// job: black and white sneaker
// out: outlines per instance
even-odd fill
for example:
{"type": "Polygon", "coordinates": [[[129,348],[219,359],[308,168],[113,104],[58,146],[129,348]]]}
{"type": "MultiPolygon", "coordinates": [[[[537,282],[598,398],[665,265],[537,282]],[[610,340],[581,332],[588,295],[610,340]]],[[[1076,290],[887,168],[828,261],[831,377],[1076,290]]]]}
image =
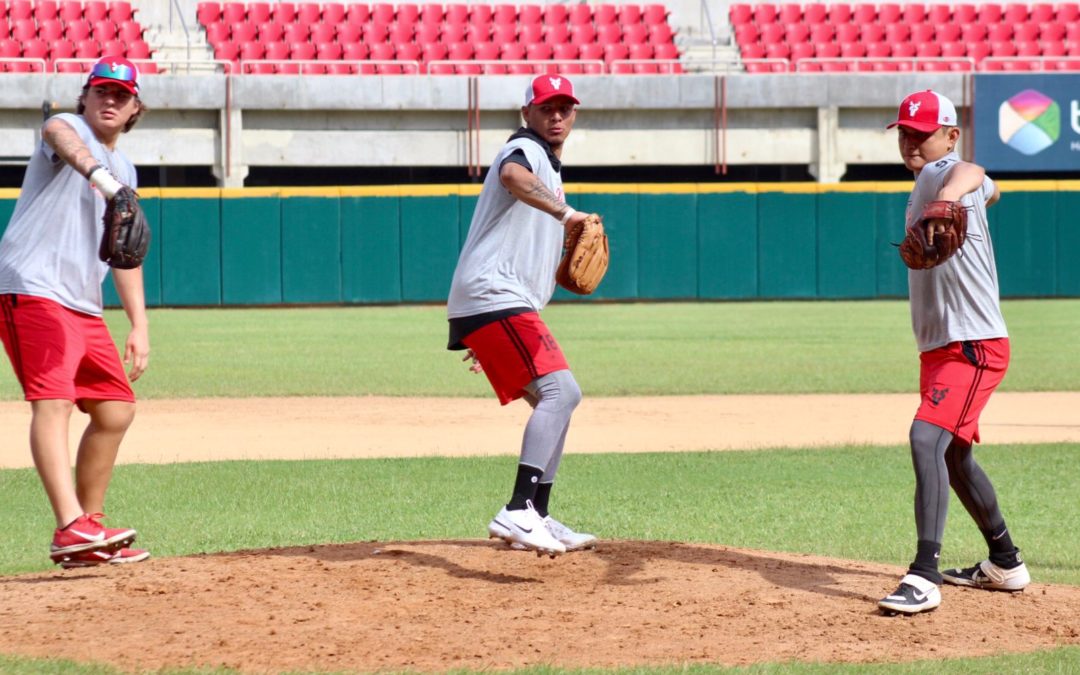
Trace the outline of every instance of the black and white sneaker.
{"type": "Polygon", "coordinates": [[[933,610],[941,604],[941,594],[937,585],[922,577],[908,573],[902,578],[896,591],[879,601],[878,606],[887,615],[905,614],[909,615],[933,610]]]}
{"type": "Polygon", "coordinates": [[[1030,576],[1025,564],[1021,563],[1015,568],[1004,568],[1000,567],[989,560],[985,560],[972,567],[960,569],[953,569],[945,570],[942,575],[945,582],[955,585],[972,587],[981,589],[1014,592],[1022,591],[1030,582],[1030,576]]]}

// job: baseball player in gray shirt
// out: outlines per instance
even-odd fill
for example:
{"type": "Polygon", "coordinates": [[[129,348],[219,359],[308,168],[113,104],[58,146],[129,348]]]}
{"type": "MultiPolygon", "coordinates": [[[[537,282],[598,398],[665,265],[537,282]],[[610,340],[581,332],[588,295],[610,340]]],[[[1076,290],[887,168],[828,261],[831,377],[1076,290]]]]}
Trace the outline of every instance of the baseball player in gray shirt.
{"type": "Polygon", "coordinates": [[[889,127],[898,127],[900,155],[916,179],[906,210],[906,228],[918,223],[928,201],[959,201],[968,213],[967,240],[957,253],[934,268],[909,270],[909,290],[912,324],[920,356],[921,403],[910,429],[911,453],[916,476],[915,509],[917,548],[915,558],[896,590],[877,603],[886,614],[913,614],[934,609],[941,604],[941,582],[993,590],[1021,591],[1031,579],[1007,529],[992,484],[973,456],[972,445],[979,440],[978,419],[988,400],[1005,375],[1010,353],[1008,336],[999,305],[998,280],[986,209],[1000,198],[999,191],[980,166],[960,160],[954,150],[960,135],[954,104],[941,94],[929,90],[909,95],[900,105],[897,121],[889,127]],[[990,551],[987,559],[971,567],[938,572],[938,563],[946,518],[950,485],[982,533],[990,551]]]}
{"type": "Polygon", "coordinates": [[[566,229],[585,219],[586,214],[575,211],[565,203],[560,172],[562,147],[576,120],[576,99],[571,81],[562,76],[541,75],[530,82],[521,112],[525,123],[500,150],[488,172],[455,271],[448,300],[449,350],[467,349],[472,371],[485,373],[503,405],[523,396],[533,408],[524,435],[512,497],[488,525],[489,535],[516,547],[553,555],[594,546],[595,536],[574,531],[548,514],[549,500],[573,412],[582,396],[559,345],[538,314],[552,297],[566,229]]]}

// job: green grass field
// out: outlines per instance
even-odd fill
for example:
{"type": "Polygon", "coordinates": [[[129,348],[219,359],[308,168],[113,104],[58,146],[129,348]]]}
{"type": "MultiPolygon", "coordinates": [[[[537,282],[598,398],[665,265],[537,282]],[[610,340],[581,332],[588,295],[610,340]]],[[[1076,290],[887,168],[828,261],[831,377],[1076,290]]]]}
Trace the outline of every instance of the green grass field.
{"type": "MultiPolygon", "coordinates": [[[[911,499],[914,481],[905,447],[846,447],[833,449],[612,455],[567,454],[553,500],[568,523],[582,522],[606,537],[711,542],[725,545],[905,564],[911,555],[911,499]]],[[[496,458],[204,463],[118,466],[108,509],[115,522],[134,522],[157,556],[330,542],[482,537],[493,508],[506,498],[515,458],[496,458]]],[[[588,395],[823,392],[903,392],[915,389],[919,369],[904,302],[825,303],[561,305],[544,312],[588,395]]],[[[490,396],[484,378],[470,375],[455,354],[446,353],[443,309],[428,307],[269,310],[153,310],[151,370],[136,388],[141,397],[328,395],[419,395],[490,396]]],[[[1080,585],[1080,503],[1073,494],[1080,481],[1080,444],[985,446],[977,455],[996,485],[1012,531],[1038,581],[1080,585]]],[[[1013,362],[1003,390],[1080,390],[1079,301],[1005,302],[1013,344],[1013,362]]],[[[53,525],[35,472],[0,469],[0,518],[7,536],[0,550],[0,575],[49,569],[43,536],[53,525]]],[[[780,664],[743,669],[691,668],[618,671],[649,673],[1067,673],[1080,672],[1080,649],[1067,648],[1028,655],[855,668],[826,664],[780,664]]],[[[943,553],[942,565],[970,564],[984,555],[984,545],[974,525],[954,498],[943,553]]],[[[0,656],[0,673],[118,673],[98,666],[0,656]]],[[[7,367],[0,381],[4,399],[20,397],[7,367]]],[[[125,334],[122,314],[108,316],[119,338],[125,334]]]]}

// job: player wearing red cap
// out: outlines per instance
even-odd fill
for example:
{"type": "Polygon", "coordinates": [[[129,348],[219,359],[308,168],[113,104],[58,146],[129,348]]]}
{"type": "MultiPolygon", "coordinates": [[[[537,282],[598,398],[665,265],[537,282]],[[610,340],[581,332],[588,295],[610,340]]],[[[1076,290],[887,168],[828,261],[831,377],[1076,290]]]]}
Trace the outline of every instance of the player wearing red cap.
{"type": "Polygon", "coordinates": [[[1005,524],[991,482],[973,458],[972,443],[979,441],[978,419],[989,398],[1004,377],[1009,361],[1009,339],[999,305],[999,286],[986,209],[1001,197],[997,187],[979,165],[961,161],[954,149],[960,137],[955,107],[946,97],[930,90],[909,95],[900,105],[897,120],[888,127],[898,127],[899,150],[905,166],[915,174],[915,184],[906,209],[906,228],[917,223],[928,201],[959,201],[967,211],[967,240],[958,252],[937,267],[909,270],[909,292],[912,323],[920,356],[921,403],[910,429],[912,460],[916,476],[915,507],[918,552],[896,590],[878,603],[885,613],[913,614],[934,609],[941,603],[941,582],[1001,591],[1020,591],[1031,579],[1005,524]],[[938,563],[947,512],[950,485],[982,533],[990,551],[987,559],[971,567],[938,572],[938,563]]]}
{"type": "Polygon", "coordinates": [[[512,497],[489,524],[489,535],[515,546],[553,555],[594,545],[596,537],[571,530],[548,514],[549,499],[573,412],[582,395],[557,342],[538,314],[552,296],[566,229],[585,219],[586,214],[575,211],[565,203],[560,172],[562,148],[575,122],[577,100],[569,78],[544,74],[530,82],[521,111],[525,124],[505,143],[488,171],[455,272],[448,301],[449,349],[468,349],[475,372],[484,372],[503,405],[523,396],[534,409],[525,430],[512,497]]]}
{"type": "Polygon", "coordinates": [[[121,57],[105,57],[95,63],[78,99],[77,113],[52,116],[41,129],[42,141],[30,159],[18,201],[0,245],[0,337],[31,408],[30,443],[34,461],[58,524],[49,550],[52,561],[66,568],[143,561],[149,553],[127,548],[135,538],[135,529],[102,526],[105,496],[122,438],[135,415],[135,398],[128,380],[137,380],[148,364],[149,337],[141,268],[113,271],[115,286],[131,325],[122,360],[130,365],[127,374],[103,319],[102,281],[110,268],[98,258],[106,202],[124,186],[137,187],[135,167],[116,147],[119,137],[134,126],[145,110],[140,98],[137,67],[121,57]],[[73,481],[68,444],[68,429],[72,410],[76,406],[90,417],[79,445],[73,481]]]}

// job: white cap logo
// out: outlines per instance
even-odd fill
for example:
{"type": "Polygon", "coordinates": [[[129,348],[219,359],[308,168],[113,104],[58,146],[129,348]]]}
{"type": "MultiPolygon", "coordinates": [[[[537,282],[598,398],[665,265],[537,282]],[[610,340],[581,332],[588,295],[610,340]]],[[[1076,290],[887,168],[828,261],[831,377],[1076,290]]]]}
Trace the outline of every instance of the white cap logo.
{"type": "Polygon", "coordinates": [[[562,82],[561,78],[549,78],[549,81],[554,90],[559,90],[562,82]]]}
{"type": "Polygon", "coordinates": [[[908,108],[910,117],[915,117],[916,114],[921,105],[921,101],[911,101],[908,108]]]}

